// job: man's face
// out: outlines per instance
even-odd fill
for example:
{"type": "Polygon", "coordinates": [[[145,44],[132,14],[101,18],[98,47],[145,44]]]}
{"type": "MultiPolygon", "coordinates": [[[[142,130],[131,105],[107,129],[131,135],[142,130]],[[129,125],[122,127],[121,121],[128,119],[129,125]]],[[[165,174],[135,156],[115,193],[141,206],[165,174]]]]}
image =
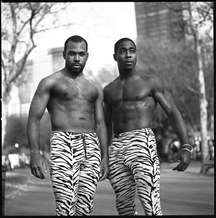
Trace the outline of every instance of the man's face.
{"type": "Polygon", "coordinates": [[[82,72],[88,58],[88,54],[86,50],[86,46],[85,42],[77,42],[69,41],[66,46],[66,48],[63,54],[64,60],[65,58],[65,63],[66,67],[68,70],[78,74],[82,72]]]}
{"type": "Polygon", "coordinates": [[[131,70],[135,67],[137,60],[136,48],[132,42],[127,40],[122,42],[121,42],[117,50],[117,53],[113,55],[118,64],[118,67],[123,70],[131,70]]]}

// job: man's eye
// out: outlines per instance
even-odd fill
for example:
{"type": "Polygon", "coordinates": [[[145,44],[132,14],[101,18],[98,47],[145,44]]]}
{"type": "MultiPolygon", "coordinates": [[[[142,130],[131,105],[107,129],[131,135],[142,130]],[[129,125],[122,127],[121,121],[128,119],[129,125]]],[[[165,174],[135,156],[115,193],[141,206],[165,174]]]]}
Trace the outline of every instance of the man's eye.
{"type": "MultiPolygon", "coordinates": [[[[128,50],[124,49],[122,49],[118,51],[120,52],[118,53],[122,54],[127,52],[128,50]]],[[[136,53],[136,49],[129,49],[130,54],[131,53],[136,53]]]]}
{"type": "Polygon", "coordinates": [[[68,55],[73,56],[75,56],[75,53],[73,52],[68,52],[68,55]]]}
{"type": "Polygon", "coordinates": [[[81,56],[85,56],[85,53],[83,52],[78,54],[81,56]]]}
{"type": "Polygon", "coordinates": [[[126,52],[126,50],[124,49],[122,49],[118,51],[121,53],[121,54],[126,52]]]}

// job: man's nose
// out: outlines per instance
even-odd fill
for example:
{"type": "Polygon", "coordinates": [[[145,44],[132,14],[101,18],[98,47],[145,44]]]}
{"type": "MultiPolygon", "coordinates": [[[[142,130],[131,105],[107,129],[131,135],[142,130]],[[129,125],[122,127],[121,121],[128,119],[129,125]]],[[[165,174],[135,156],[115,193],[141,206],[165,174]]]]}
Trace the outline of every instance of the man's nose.
{"type": "Polygon", "coordinates": [[[77,53],[74,58],[75,61],[80,61],[80,57],[77,53]]]}
{"type": "Polygon", "coordinates": [[[127,51],[126,52],[126,57],[131,57],[131,54],[129,50],[127,51]]]}

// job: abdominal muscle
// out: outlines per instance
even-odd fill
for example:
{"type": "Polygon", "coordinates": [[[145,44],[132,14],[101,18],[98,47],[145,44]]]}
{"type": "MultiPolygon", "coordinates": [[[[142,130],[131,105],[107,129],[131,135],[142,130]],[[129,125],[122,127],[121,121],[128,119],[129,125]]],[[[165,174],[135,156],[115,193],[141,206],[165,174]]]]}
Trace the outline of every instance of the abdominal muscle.
{"type": "Polygon", "coordinates": [[[88,132],[94,132],[95,130],[95,122],[94,115],[93,111],[89,110],[82,110],[77,108],[72,110],[70,108],[70,110],[66,108],[62,109],[61,107],[61,109],[57,109],[50,111],[49,112],[51,120],[52,130],[53,131],[64,131],[81,132],[79,133],[88,132]]]}
{"type": "Polygon", "coordinates": [[[121,107],[117,108],[113,110],[113,121],[114,127],[113,129],[116,134],[128,131],[136,130],[138,129],[150,127],[152,119],[154,109],[153,105],[150,107],[143,107],[143,105],[141,104],[134,104],[133,106],[129,106],[125,105],[121,107]]]}

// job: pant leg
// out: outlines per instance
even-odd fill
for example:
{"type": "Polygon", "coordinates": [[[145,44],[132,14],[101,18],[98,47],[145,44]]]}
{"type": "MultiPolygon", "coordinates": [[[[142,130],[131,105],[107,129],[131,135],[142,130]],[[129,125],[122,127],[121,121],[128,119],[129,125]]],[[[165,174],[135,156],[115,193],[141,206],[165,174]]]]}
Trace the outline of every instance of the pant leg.
{"type": "Polygon", "coordinates": [[[80,166],[80,162],[84,157],[84,153],[82,145],[82,139],[78,136],[74,136],[69,133],[61,132],[55,132],[51,137],[50,141],[51,145],[50,168],[50,173],[52,185],[56,203],[56,216],[73,216],[76,211],[76,207],[78,187],[80,166]]]}
{"type": "Polygon", "coordinates": [[[88,216],[92,214],[94,203],[94,199],[96,192],[96,190],[99,179],[100,172],[101,154],[99,142],[97,135],[94,133],[89,133],[87,134],[83,134],[83,145],[85,148],[85,159],[82,164],[81,162],[80,168],[80,172],[78,190],[77,196],[76,211],[75,215],[78,216],[84,216],[88,215],[88,216]]]}
{"type": "Polygon", "coordinates": [[[124,153],[122,149],[123,147],[124,149],[124,143],[123,139],[119,138],[120,139],[114,138],[112,144],[109,149],[109,179],[112,187],[115,193],[116,201],[116,208],[118,212],[119,215],[135,215],[135,203],[136,185],[132,174],[129,168],[125,165],[124,160],[124,153]]]}
{"type": "Polygon", "coordinates": [[[160,168],[159,170],[160,165],[156,147],[156,142],[154,134],[151,130],[146,130],[142,131],[137,131],[133,140],[131,140],[131,145],[132,145],[128,151],[130,156],[136,157],[131,163],[130,169],[132,169],[134,177],[136,182],[137,188],[137,192],[142,205],[146,215],[162,215],[160,200],[160,168]]]}

